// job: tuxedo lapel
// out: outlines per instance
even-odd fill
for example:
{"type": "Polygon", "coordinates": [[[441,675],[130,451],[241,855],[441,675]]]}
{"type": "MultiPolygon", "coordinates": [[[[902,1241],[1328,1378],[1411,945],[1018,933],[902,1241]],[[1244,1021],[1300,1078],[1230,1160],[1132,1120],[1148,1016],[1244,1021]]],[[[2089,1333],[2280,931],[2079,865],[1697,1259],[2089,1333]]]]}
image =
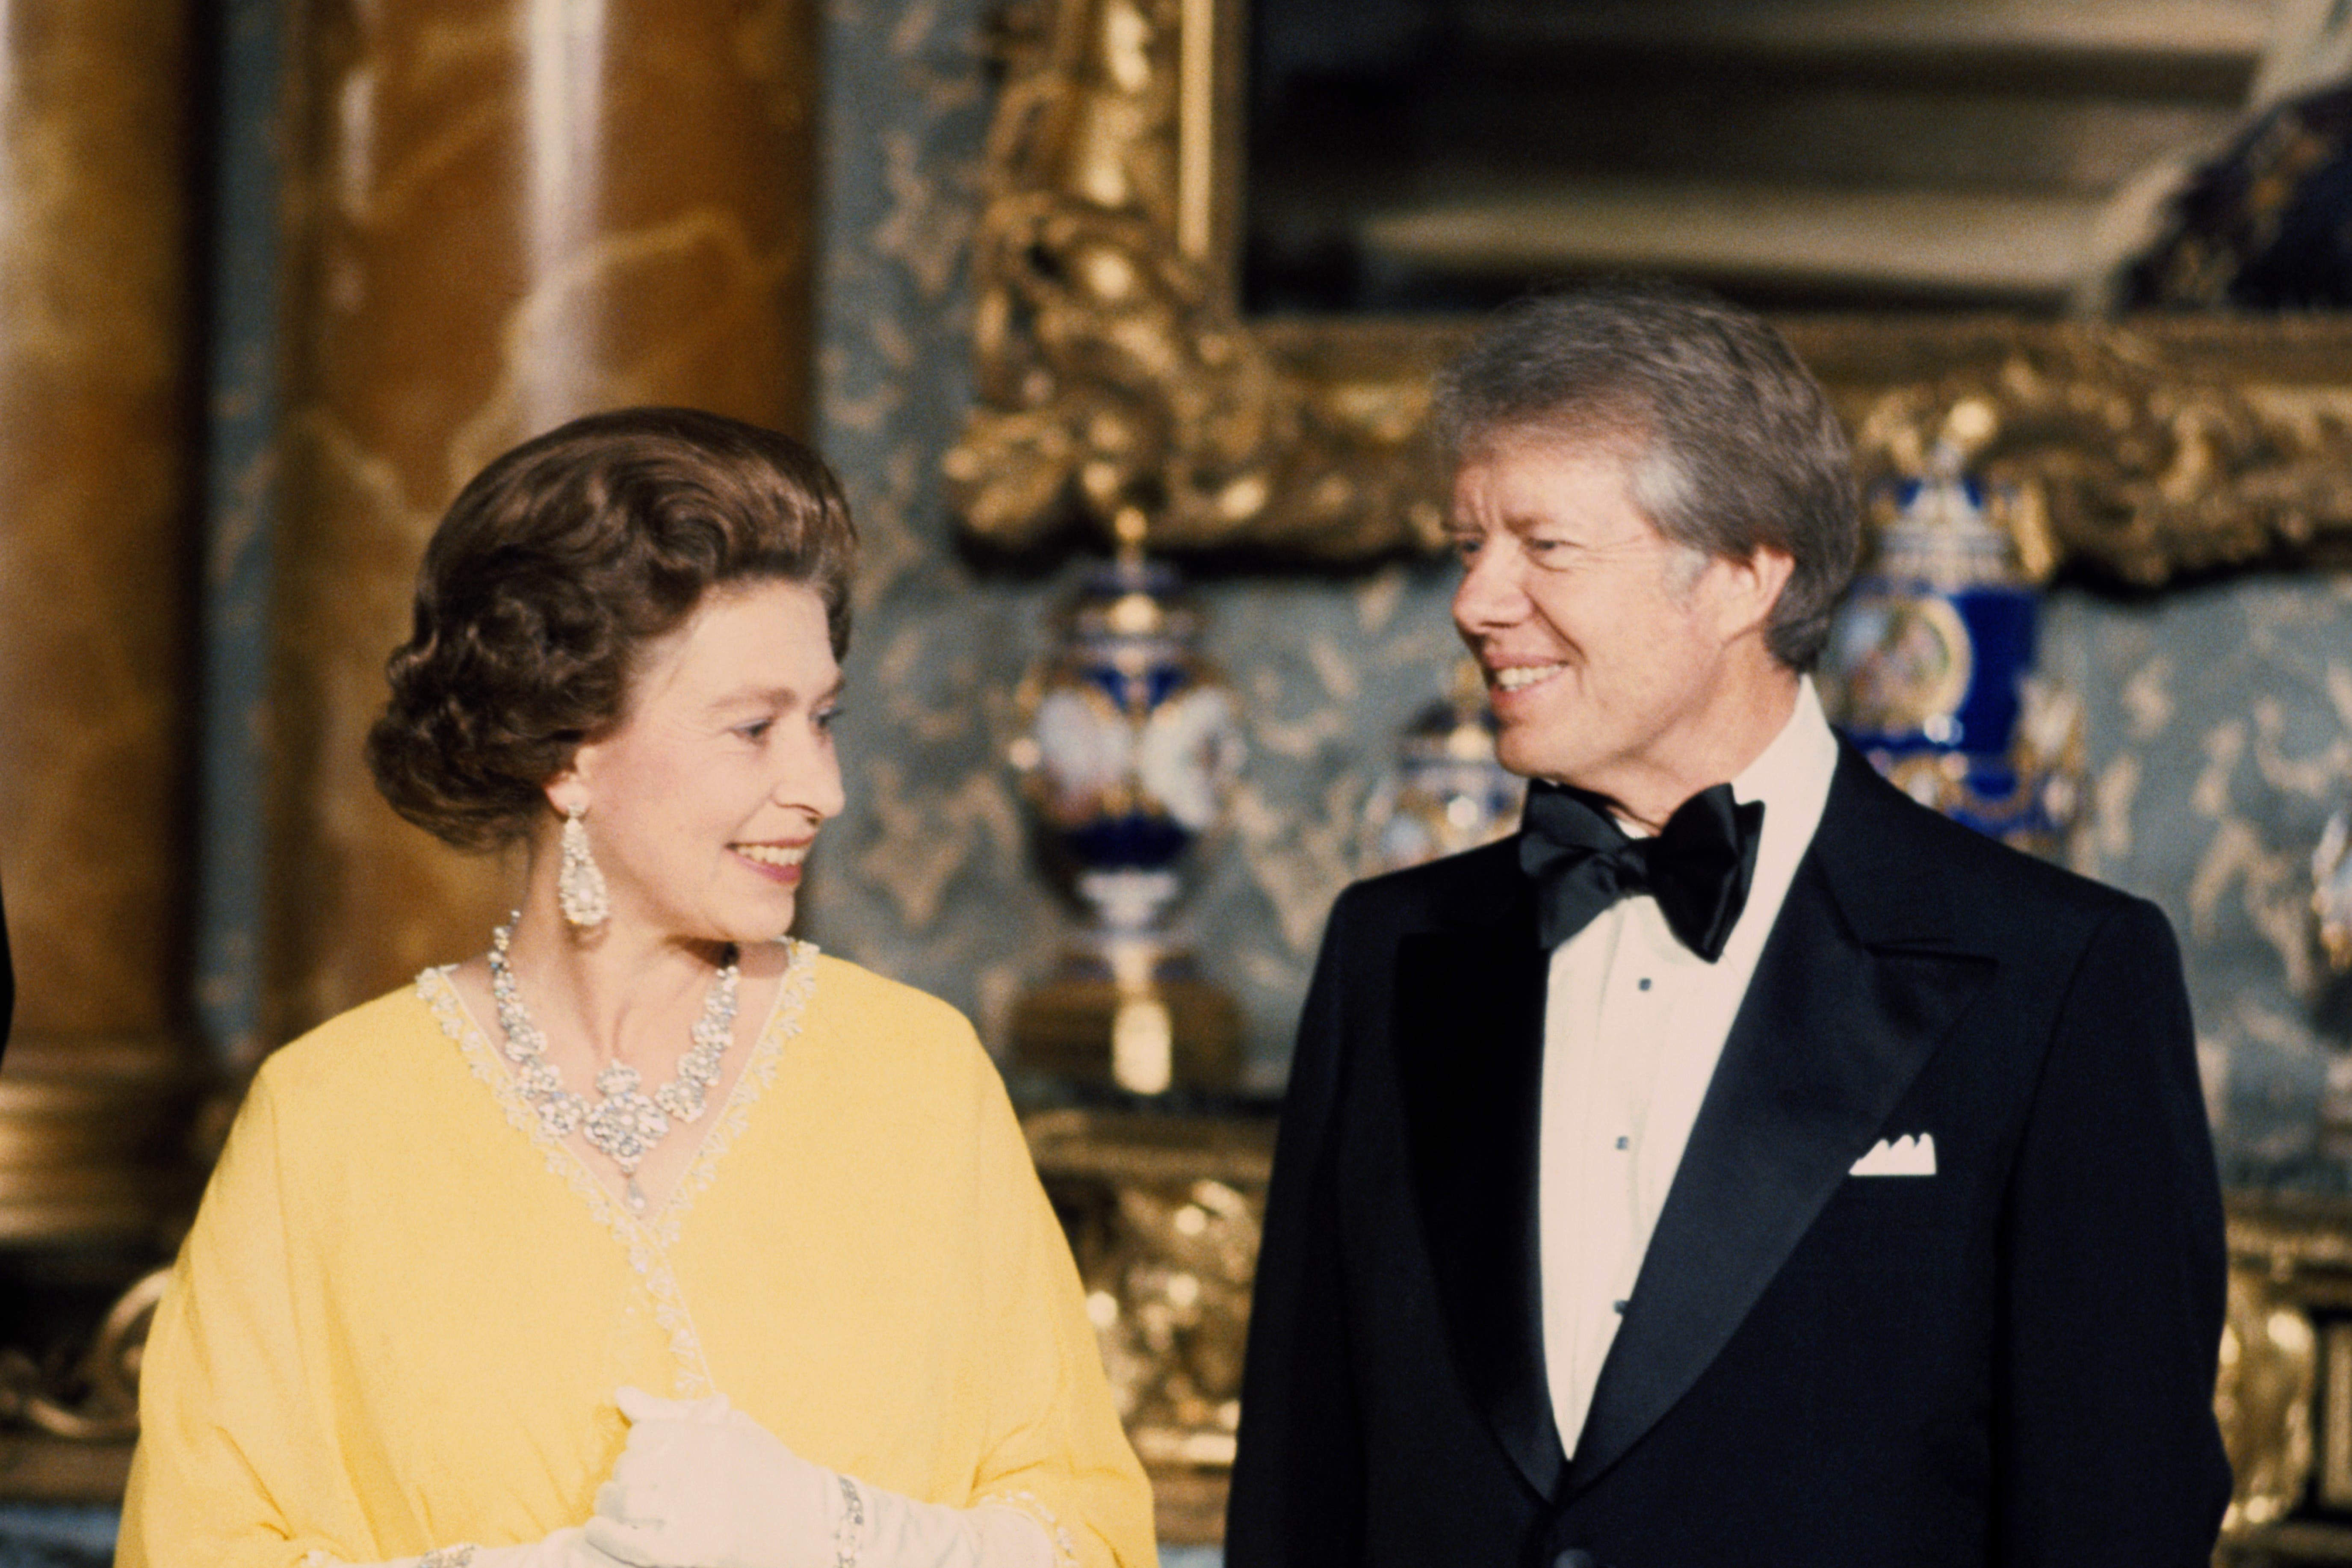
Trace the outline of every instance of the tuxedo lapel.
{"type": "Polygon", "coordinates": [[[1848,750],[1820,828],[1786,899],[1708,1088],[1578,1440],[1570,1487],[1584,1488],[1624,1454],[1692,1385],[1726,1344],[1861,1154],[1865,1152],[1949,1026],[1990,973],[1990,960],[1948,947],[1931,874],[1892,894],[1885,885],[1886,861],[1859,852],[1903,831],[1904,803],[1848,750]]]}
{"type": "Polygon", "coordinates": [[[1551,1498],[1566,1463],[1551,1407],[1543,1353],[1537,1189],[1547,953],[1538,945],[1525,893],[1515,889],[1507,901],[1513,917],[1496,926],[1420,933],[1403,940],[1398,959],[1400,1085],[1423,1226],[1447,1334],[1471,1396],[1521,1472],[1540,1498],[1551,1498]]]}

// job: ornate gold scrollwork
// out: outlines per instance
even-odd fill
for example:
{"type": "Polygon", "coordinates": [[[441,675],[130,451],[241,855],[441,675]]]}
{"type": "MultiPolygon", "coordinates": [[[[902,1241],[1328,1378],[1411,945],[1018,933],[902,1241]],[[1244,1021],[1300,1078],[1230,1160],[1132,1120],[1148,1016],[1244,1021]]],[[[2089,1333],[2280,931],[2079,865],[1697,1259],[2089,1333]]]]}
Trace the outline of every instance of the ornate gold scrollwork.
{"type": "Polygon", "coordinates": [[[1010,547],[1030,543],[1077,515],[1105,531],[1123,508],[1140,508],[1157,548],[1257,545],[1319,555],[1350,555],[1437,540],[1423,431],[1427,401],[1422,367],[1303,374],[1279,335],[1253,331],[1241,319],[1217,242],[1230,218],[1231,72],[1213,68],[1230,43],[1215,0],[1030,0],[1009,10],[1000,34],[1007,70],[987,149],[986,202],[973,256],[978,405],[946,467],[963,519],[978,536],[1010,547]]]}
{"type": "Polygon", "coordinates": [[[1118,1240],[1097,1264],[1097,1290],[1090,1301],[1122,1414],[1139,1455],[1148,1461],[1225,1465],[1232,1463],[1250,1293],[1259,1243],[1259,1203],[1225,1183],[1202,1178],[1178,1186],[1124,1186],[1118,1194],[1118,1240]]]}
{"type": "Polygon", "coordinates": [[[1272,1119],[1150,1116],[1066,1110],[1034,1113],[1024,1121],[1042,1177],[1070,1232],[1116,1405],[1133,1444],[1152,1477],[1165,1541],[1221,1540],[1224,1479],[1234,1458],[1250,1296],[1257,1258],[1273,1133],[1272,1119]]]}
{"type": "MultiPolygon", "coordinates": [[[[1428,376],[1463,338],[1461,322],[1243,316],[1232,266],[1241,180],[1235,0],[1013,0],[998,29],[1005,70],[982,172],[984,202],[973,254],[977,403],[945,467],[967,527],[983,541],[1020,548],[1080,519],[1105,533],[1124,508],[1146,516],[1155,549],[1245,547],[1331,560],[1440,546],[1438,479],[1427,440],[1428,376]]],[[[2018,500],[2011,524],[2040,573],[2078,557],[2129,582],[2154,586],[2175,574],[2282,556],[2352,533],[2352,324],[2342,318],[2146,317],[2123,325],[1889,312],[1865,318],[1790,318],[1781,323],[1851,418],[1866,472],[1905,467],[1961,402],[1979,402],[1995,416],[1980,458],[2018,500]]]]}
{"type": "Polygon", "coordinates": [[[2352,1503],[2352,1205],[2336,1197],[2237,1193],[2228,1201],[2229,1286],[2214,1406],[2235,1479],[2215,1563],[2267,1568],[2352,1562],[2352,1531],[2339,1517],[2352,1503]]]}
{"type": "Polygon", "coordinates": [[[143,1277],[113,1303],[90,1349],[71,1370],[60,1376],[45,1370],[19,1350],[0,1351],[0,1427],[21,1423],[48,1436],[83,1443],[118,1442],[135,1436],[138,1427],[138,1379],[146,1336],[169,1277],[169,1269],[157,1269],[143,1277]]]}
{"type": "Polygon", "coordinates": [[[2273,1279],[2242,1268],[2231,1269],[2214,1407],[2234,1476],[2233,1494],[2223,1524],[2224,1534],[2231,1535],[2284,1520],[2304,1498],[2314,1467],[2313,1399],[2318,1379],[2317,1337],[2308,1314],[2283,1296],[2273,1279]]]}
{"type": "Polygon", "coordinates": [[[2063,561],[2086,561],[2127,582],[2155,587],[2175,574],[2236,564],[2304,550],[2328,534],[2352,538],[2352,405],[2332,389],[2249,385],[2214,370],[2179,363],[2159,340],[2124,327],[2021,330],[1998,362],[1975,364],[1878,393],[1855,417],[1856,462],[1865,480],[1921,471],[1927,449],[1959,426],[1971,464],[2009,502],[2003,510],[2029,574],[2044,579],[2063,561]]]}

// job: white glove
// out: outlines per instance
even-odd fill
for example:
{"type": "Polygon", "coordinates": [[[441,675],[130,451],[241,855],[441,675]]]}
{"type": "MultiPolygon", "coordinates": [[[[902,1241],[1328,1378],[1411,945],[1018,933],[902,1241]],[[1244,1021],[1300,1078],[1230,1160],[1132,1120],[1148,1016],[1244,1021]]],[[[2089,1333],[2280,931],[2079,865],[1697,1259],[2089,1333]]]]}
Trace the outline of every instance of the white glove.
{"type": "Polygon", "coordinates": [[[590,1544],[635,1568],[1052,1568],[1055,1551],[1043,1528],[1024,1513],[991,1507],[965,1510],[927,1503],[854,1481],[799,1457],[722,1395],[689,1402],[666,1400],[625,1386],[614,1400],[632,1426],[626,1447],[598,1495],[584,1533],[590,1544]]]}

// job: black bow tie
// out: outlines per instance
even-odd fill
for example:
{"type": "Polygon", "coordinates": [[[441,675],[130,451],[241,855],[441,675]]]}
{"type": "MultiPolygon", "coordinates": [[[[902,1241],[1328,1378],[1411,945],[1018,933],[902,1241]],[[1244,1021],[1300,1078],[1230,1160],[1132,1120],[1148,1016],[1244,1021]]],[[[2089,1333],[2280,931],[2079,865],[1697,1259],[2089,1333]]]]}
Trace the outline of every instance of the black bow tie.
{"type": "Polygon", "coordinates": [[[1539,779],[1529,786],[1519,844],[1520,866],[1538,886],[1540,941],[1548,951],[1567,941],[1620,898],[1648,892],[1655,899],[1670,929],[1684,944],[1709,963],[1717,961],[1745,905],[1757,857],[1764,810],[1763,803],[1736,804],[1729,784],[1717,784],[1685,801],[1654,837],[1635,839],[1625,834],[1596,795],[1539,779]]]}

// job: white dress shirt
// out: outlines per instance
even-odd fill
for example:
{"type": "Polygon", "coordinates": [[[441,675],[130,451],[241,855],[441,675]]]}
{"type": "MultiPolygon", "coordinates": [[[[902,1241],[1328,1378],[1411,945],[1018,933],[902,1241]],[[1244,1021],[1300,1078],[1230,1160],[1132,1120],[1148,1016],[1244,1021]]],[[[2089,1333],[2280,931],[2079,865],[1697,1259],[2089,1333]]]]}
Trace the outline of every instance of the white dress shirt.
{"type": "Polygon", "coordinates": [[[1731,784],[1737,800],[1764,803],[1761,839],[1747,904],[1717,963],[1710,964],[1679,943],[1649,895],[1622,899],[1552,953],[1548,980],[1539,1142],[1538,1213],[1544,1348],[1552,1407],[1565,1450],[1573,1454],[1596,1384],[1706,1091],[1764,943],[1824,807],[1839,752],[1809,678],[1782,731],[1731,784]]]}

